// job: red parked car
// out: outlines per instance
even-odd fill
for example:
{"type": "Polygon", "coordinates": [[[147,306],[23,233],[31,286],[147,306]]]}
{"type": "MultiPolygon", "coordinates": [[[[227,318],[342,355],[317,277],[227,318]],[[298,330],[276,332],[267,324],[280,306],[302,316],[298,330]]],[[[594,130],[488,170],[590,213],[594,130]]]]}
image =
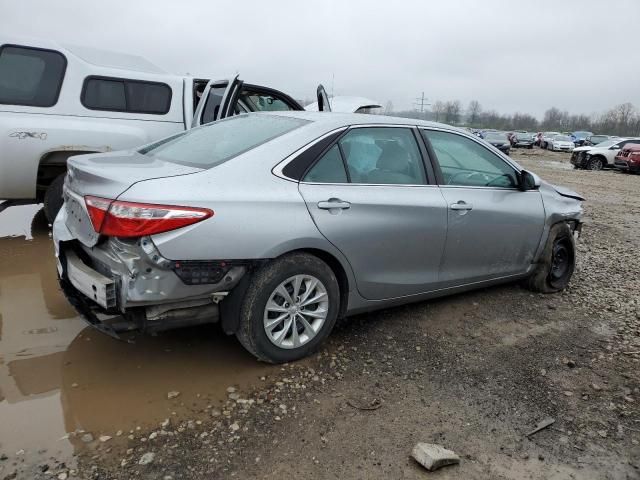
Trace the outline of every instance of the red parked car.
{"type": "Polygon", "coordinates": [[[624,171],[636,173],[640,173],[640,143],[627,143],[615,158],[614,164],[616,168],[624,171]]]}

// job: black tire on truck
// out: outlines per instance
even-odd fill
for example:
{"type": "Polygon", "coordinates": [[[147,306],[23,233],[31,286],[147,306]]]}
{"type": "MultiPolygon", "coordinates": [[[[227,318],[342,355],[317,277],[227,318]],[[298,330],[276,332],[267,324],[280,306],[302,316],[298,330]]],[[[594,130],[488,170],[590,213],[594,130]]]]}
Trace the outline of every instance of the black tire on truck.
{"type": "Polygon", "coordinates": [[[66,173],[63,173],[56,177],[49,186],[46,191],[44,197],[44,211],[48,222],[52,224],[63,204],[63,186],[66,173]]]}

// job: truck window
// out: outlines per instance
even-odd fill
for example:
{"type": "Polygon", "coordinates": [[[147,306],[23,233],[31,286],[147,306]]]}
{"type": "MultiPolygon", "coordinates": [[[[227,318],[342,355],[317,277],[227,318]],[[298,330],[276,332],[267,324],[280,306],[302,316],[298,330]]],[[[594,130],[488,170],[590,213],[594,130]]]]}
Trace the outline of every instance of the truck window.
{"type": "Polygon", "coordinates": [[[87,108],[93,110],[99,110],[162,115],[167,113],[170,108],[172,92],[170,87],[164,83],[115,78],[91,76],[85,79],[82,91],[81,102],[87,108]]]}
{"type": "Polygon", "coordinates": [[[65,72],[67,62],[65,57],[57,51],[9,45],[5,45],[0,48],[0,104],[18,105],[44,107],[51,107],[57,103],[65,72]]]}

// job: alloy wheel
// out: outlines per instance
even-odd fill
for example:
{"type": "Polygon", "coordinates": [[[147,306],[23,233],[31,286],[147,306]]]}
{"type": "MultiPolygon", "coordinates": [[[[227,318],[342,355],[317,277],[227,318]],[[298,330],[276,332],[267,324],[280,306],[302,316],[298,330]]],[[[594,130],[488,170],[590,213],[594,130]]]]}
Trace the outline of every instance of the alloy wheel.
{"type": "Polygon", "coordinates": [[[265,332],[270,341],[279,348],[290,349],[301,347],[313,339],[320,331],[325,323],[329,310],[329,297],[326,288],[322,282],[312,275],[300,274],[291,277],[280,283],[270,295],[265,307],[263,321],[265,332]]]}

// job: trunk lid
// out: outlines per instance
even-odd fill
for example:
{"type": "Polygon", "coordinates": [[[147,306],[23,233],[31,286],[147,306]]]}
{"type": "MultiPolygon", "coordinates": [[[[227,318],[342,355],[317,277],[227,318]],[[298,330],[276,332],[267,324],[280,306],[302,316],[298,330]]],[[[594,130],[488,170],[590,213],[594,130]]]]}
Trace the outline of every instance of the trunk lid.
{"type": "Polygon", "coordinates": [[[198,173],[203,169],[176,164],[141,154],[136,151],[103,154],[87,155],[71,157],[68,161],[68,167],[64,192],[66,224],[73,236],[86,246],[91,247],[97,243],[99,234],[94,230],[87,211],[84,197],[88,195],[110,199],[116,199],[133,185],[138,182],[153,179],[198,173]]]}

